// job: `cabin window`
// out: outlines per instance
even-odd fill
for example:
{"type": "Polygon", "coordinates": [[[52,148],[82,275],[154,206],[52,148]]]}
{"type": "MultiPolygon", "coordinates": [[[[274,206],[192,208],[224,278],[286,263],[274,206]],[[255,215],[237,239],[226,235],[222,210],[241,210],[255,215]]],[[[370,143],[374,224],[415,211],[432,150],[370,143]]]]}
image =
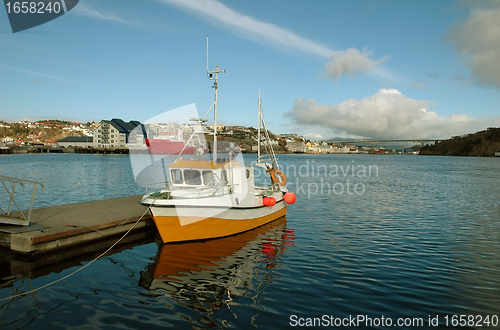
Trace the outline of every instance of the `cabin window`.
{"type": "Polygon", "coordinates": [[[227,172],[225,169],[221,171],[221,183],[223,184],[227,184],[228,182],[227,176],[227,172]]]}
{"type": "Polygon", "coordinates": [[[202,183],[201,177],[201,173],[197,170],[184,170],[184,175],[186,184],[191,185],[201,185],[202,183]]]}
{"type": "Polygon", "coordinates": [[[207,170],[202,172],[203,180],[204,184],[207,185],[211,183],[214,178],[214,175],[212,171],[209,171],[207,170]]]}
{"type": "Polygon", "coordinates": [[[172,170],[171,171],[171,178],[173,183],[176,184],[182,184],[183,182],[182,171],[179,169],[174,169],[172,170]]]}

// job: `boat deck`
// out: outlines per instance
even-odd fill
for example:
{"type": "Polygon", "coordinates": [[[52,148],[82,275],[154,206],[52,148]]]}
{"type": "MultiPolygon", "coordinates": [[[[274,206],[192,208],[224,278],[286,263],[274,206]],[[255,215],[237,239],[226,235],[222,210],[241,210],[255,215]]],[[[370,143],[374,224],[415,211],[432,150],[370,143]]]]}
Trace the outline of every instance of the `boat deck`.
{"type": "MultiPolygon", "coordinates": [[[[119,198],[63,205],[32,210],[30,226],[23,226],[4,224],[0,224],[0,247],[8,249],[15,253],[36,254],[54,251],[123,234],[130,229],[139,218],[144,214],[141,220],[135,226],[133,231],[154,225],[146,206],[140,205],[141,196],[132,196],[119,198]]],[[[12,217],[20,214],[17,212],[13,212],[12,217]]]]}

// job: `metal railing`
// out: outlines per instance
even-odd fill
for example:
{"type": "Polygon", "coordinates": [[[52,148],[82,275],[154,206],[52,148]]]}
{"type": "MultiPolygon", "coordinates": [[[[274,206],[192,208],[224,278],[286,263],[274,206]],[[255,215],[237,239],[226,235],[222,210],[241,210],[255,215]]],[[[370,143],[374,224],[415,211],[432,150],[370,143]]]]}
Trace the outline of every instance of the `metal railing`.
{"type": "Polygon", "coordinates": [[[151,193],[155,193],[160,191],[164,189],[168,189],[169,184],[168,181],[163,181],[161,182],[151,183],[146,186],[146,195],[150,195],[151,193]],[[154,189],[154,192],[151,191],[154,189]]]}
{"type": "Polygon", "coordinates": [[[0,223],[29,226],[31,215],[35,194],[36,189],[36,185],[40,185],[43,189],[44,187],[43,183],[36,181],[22,179],[10,177],[8,176],[0,175],[0,181],[10,197],[7,212],[5,212],[0,205],[1,214],[0,219],[0,223]],[[15,192],[16,188],[16,184],[20,184],[23,188],[27,182],[33,184],[33,188],[27,218],[16,201],[14,197],[15,192]],[[11,209],[13,203],[17,208],[23,220],[14,218],[11,218],[11,209]],[[13,182],[12,189],[11,191],[6,183],[6,182],[13,182]]]}

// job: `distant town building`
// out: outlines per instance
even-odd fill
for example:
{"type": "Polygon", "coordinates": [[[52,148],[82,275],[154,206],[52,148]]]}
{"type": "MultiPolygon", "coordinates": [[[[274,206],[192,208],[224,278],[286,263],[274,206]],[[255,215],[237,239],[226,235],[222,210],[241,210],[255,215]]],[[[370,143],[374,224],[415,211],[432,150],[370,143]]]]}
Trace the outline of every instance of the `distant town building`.
{"type": "Polygon", "coordinates": [[[336,146],[332,146],[329,151],[329,153],[340,154],[346,154],[350,152],[350,151],[349,147],[345,146],[338,147],[336,146]]]}
{"type": "Polygon", "coordinates": [[[329,145],[320,145],[316,147],[317,153],[325,154],[329,153],[330,149],[331,149],[329,145]]]}
{"type": "Polygon", "coordinates": [[[289,152],[296,153],[305,153],[306,151],[306,146],[304,142],[287,142],[286,144],[286,148],[289,152]]]}
{"type": "Polygon", "coordinates": [[[128,148],[129,136],[133,129],[142,124],[138,121],[125,122],[121,119],[115,119],[109,120],[101,120],[100,125],[97,129],[94,130],[93,142],[93,146],[99,148],[128,148]]]}
{"type": "Polygon", "coordinates": [[[93,146],[93,138],[87,136],[83,137],[79,136],[69,136],[62,139],[61,139],[57,142],[59,146],[64,147],[70,147],[68,146],[77,147],[84,147],[84,148],[93,146]]]}

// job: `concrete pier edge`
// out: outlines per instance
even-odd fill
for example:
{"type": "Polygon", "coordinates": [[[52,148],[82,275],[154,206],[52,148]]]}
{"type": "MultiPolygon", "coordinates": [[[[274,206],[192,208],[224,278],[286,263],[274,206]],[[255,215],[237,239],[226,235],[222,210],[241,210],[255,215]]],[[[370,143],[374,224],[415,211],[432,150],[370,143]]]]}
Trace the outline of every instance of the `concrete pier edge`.
{"type": "MultiPolygon", "coordinates": [[[[57,251],[63,249],[116,236],[122,235],[130,229],[142,215],[142,219],[135,225],[133,231],[141,230],[154,225],[147,208],[139,204],[142,197],[141,195],[70,204],[37,209],[33,209],[30,226],[20,226],[4,224],[0,224],[0,247],[8,249],[15,253],[28,254],[39,254],[57,251]]],[[[13,217],[17,216],[13,213],[13,217]]]]}

